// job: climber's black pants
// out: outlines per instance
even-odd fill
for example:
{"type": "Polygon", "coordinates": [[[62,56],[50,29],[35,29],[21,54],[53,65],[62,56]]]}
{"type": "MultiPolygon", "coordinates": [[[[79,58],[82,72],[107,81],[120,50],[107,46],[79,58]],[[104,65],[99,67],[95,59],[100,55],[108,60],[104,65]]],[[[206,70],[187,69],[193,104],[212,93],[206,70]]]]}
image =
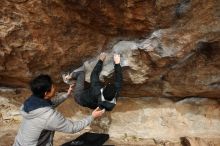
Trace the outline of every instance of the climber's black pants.
{"type": "Polygon", "coordinates": [[[76,83],[74,91],[74,97],[76,102],[81,105],[82,104],[80,98],[84,91],[84,87],[85,75],[84,71],[80,71],[73,74],[75,75],[73,75],[76,79],[76,83]]]}

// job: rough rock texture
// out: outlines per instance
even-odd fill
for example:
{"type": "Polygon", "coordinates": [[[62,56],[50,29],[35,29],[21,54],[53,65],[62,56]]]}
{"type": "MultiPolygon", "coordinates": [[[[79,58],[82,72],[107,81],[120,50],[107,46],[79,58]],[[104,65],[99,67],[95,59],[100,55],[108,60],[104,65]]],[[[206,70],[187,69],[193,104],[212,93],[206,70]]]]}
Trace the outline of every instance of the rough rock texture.
{"type": "MultiPolygon", "coordinates": [[[[219,139],[220,135],[219,110],[219,101],[205,98],[219,98],[220,92],[220,1],[217,0],[108,0],[2,0],[0,6],[0,112],[1,132],[10,130],[11,122],[19,120],[18,108],[23,100],[30,94],[26,87],[30,79],[41,73],[47,73],[52,76],[56,84],[60,85],[61,89],[66,89],[61,78],[61,73],[84,65],[86,69],[86,80],[89,81],[91,71],[96,62],[99,53],[105,51],[108,55],[105,61],[103,70],[100,77],[105,82],[112,81],[113,64],[112,57],[114,52],[120,53],[122,57],[123,74],[124,78],[121,96],[131,98],[122,98],[112,113],[108,113],[104,118],[93,124],[92,128],[101,132],[107,132],[118,140],[114,143],[128,145],[138,144],[141,138],[156,138],[149,140],[150,145],[178,145],[182,143],[186,145],[209,145],[220,144],[210,140],[205,141],[205,137],[215,138],[219,139]],[[178,142],[168,143],[165,139],[178,139],[178,142]],[[173,101],[157,97],[171,97],[173,101]],[[186,98],[185,100],[177,101],[181,98],[186,98]],[[124,141],[118,142],[121,137],[124,141]],[[12,89],[1,87],[14,87],[12,89]],[[149,96],[153,98],[140,98],[149,96]],[[4,126],[5,122],[9,125],[4,126]]],[[[80,107],[71,102],[67,102],[65,106],[61,108],[62,112],[68,116],[80,117],[91,111],[80,107]]],[[[9,135],[1,135],[2,139],[6,137],[13,138],[10,131],[9,135]]]]}
{"type": "MultiPolygon", "coordinates": [[[[47,73],[51,74],[57,83],[62,83],[60,76],[61,72],[70,68],[76,68],[83,64],[83,62],[96,56],[102,51],[112,52],[112,50],[118,50],[124,58],[125,67],[124,72],[124,86],[122,95],[131,97],[152,96],[184,97],[189,96],[219,97],[220,78],[219,74],[220,70],[219,42],[220,20],[219,4],[218,0],[199,1],[181,0],[175,0],[167,1],[163,0],[153,1],[131,0],[119,0],[115,1],[103,0],[95,0],[95,1],[83,0],[2,0],[0,8],[0,84],[11,86],[26,86],[30,78],[41,73],[47,73]]],[[[111,73],[111,69],[108,69],[104,75],[111,73]]]]}
{"type": "Polygon", "coordinates": [[[220,127],[219,114],[219,104],[218,102],[206,99],[190,98],[179,101],[175,103],[167,99],[143,98],[139,100],[128,99],[124,98],[120,102],[115,110],[115,112],[111,114],[111,124],[109,128],[109,133],[114,137],[132,136],[141,138],[145,138],[166,139],[177,138],[187,136],[195,137],[199,135],[201,137],[219,137],[220,135],[219,131],[220,127]],[[125,104],[128,106],[123,106],[125,104]]]}

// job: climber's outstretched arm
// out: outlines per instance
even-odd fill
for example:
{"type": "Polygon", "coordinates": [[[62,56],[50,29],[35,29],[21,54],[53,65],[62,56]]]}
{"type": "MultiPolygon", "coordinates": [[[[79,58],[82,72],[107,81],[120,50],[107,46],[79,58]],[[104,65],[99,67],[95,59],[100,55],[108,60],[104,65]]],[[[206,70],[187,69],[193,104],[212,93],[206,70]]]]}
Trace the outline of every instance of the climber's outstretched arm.
{"type": "Polygon", "coordinates": [[[92,86],[100,85],[100,81],[99,78],[100,72],[102,71],[103,63],[104,59],[105,61],[106,55],[105,53],[101,53],[99,57],[99,59],[91,74],[90,81],[91,82],[91,86],[92,86]]]}
{"type": "Polygon", "coordinates": [[[118,54],[114,54],[114,60],[115,66],[114,64],[115,74],[115,82],[114,83],[117,94],[118,94],[121,89],[123,77],[122,74],[122,69],[120,63],[120,55],[118,54]]]}

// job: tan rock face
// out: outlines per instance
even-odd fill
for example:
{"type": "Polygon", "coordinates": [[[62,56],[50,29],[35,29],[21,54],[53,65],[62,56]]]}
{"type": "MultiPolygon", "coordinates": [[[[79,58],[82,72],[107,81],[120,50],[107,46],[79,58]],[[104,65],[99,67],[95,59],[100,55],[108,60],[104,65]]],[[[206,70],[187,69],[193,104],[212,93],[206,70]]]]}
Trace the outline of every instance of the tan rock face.
{"type": "Polygon", "coordinates": [[[161,98],[157,99],[153,98],[142,98],[139,100],[132,100],[124,98],[120,100],[117,107],[111,115],[111,123],[108,132],[114,137],[123,137],[125,136],[130,137],[134,136],[140,138],[171,139],[169,140],[176,139],[186,136],[197,137],[218,137],[219,135],[218,131],[219,127],[219,106],[218,102],[206,99],[190,98],[182,100],[177,102],[173,102],[169,100],[161,98]]]}
{"type": "Polygon", "coordinates": [[[62,83],[60,75],[62,71],[72,68],[76,68],[82,65],[86,60],[90,67],[87,73],[87,80],[95,62],[95,58],[101,51],[105,51],[109,52],[109,62],[106,62],[102,75],[111,77],[112,69],[111,52],[117,52],[122,54],[122,64],[124,67],[124,83],[122,91],[122,96],[136,97],[145,96],[156,96],[181,97],[192,96],[219,97],[220,65],[220,49],[219,36],[220,27],[219,17],[220,15],[218,2],[211,0],[205,2],[196,0],[194,1],[180,1],[176,0],[166,1],[165,0],[153,1],[128,0],[106,1],[98,0],[94,1],[84,0],[49,0],[45,1],[33,0],[21,0],[17,1],[13,0],[2,0],[0,9],[0,84],[12,86],[26,86],[29,80],[33,77],[41,73],[47,73],[51,75],[58,84],[62,83]]]}

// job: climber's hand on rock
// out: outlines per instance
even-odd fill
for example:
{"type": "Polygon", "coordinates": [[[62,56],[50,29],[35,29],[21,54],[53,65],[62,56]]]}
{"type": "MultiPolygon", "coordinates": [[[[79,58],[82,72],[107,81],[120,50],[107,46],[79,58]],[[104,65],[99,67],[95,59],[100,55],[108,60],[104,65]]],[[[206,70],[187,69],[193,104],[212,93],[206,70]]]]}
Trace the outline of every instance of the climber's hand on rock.
{"type": "Polygon", "coordinates": [[[100,60],[104,61],[106,57],[106,53],[102,52],[99,57],[100,60]]]}
{"type": "Polygon", "coordinates": [[[120,64],[120,54],[114,54],[114,60],[115,64],[120,64]]]}
{"type": "Polygon", "coordinates": [[[102,110],[98,107],[92,112],[92,116],[94,119],[100,117],[104,114],[105,110],[106,109],[102,109],[102,110]]]}

